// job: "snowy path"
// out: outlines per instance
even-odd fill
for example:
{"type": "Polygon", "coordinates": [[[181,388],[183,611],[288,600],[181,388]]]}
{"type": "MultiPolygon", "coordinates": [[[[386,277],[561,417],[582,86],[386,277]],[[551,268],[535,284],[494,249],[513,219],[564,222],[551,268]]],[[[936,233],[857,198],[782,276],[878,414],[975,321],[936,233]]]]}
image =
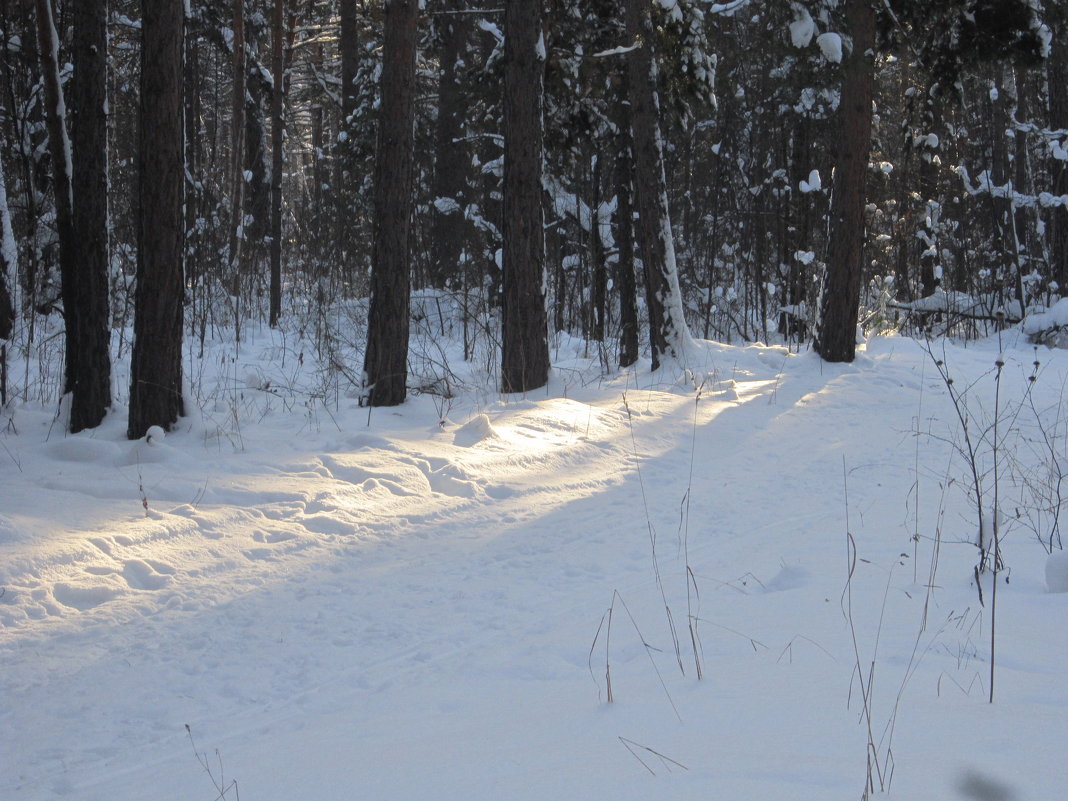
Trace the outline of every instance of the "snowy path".
{"type": "MultiPolygon", "coordinates": [[[[708,798],[789,799],[856,798],[863,782],[864,734],[847,702],[855,657],[840,603],[845,577],[843,465],[848,475],[851,522],[862,559],[854,591],[859,629],[868,649],[889,586],[879,687],[892,702],[912,649],[923,598],[908,560],[916,417],[940,401],[916,347],[899,340],[850,368],[831,368],[769,348],[719,349],[717,361],[732,365],[700,393],[678,387],[638,390],[617,384],[452,412],[467,425],[441,429],[427,400],[372,415],[357,409],[314,427],[282,414],[246,426],[241,451],[198,430],[152,445],[123,443],[118,423],[91,438],[45,439],[48,419],[25,412],[3,478],[6,496],[0,514],[1,726],[14,734],[0,750],[0,798],[209,799],[215,795],[185,736],[188,723],[200,747],[250,799],[708,798]],[[687,626],[687,565],[697,586],[705,681],[696,682],[687,626]],[[678,627],[686,676],[676,666],[664,602],[678,627]],[[612,639],[593,639],[614,597],[612,639]],[[663,597],[654,580],[649,525],[653,526],[663,597]],[[606,654],[616,703],[606,706],[606,654]],[[688,491],[688,525],[679,525],[688,491]]],[[[980,692],[940,691],[982,675],[980,626],[966,572],[974,549],[946,545],[936,632],[895,743],[900,799],[934,784],[945,794],[973,759],[969,743],[936,761],[927,752],[948,733],[990,717],[980,692]]],[[[1045,594],[1037,577],[1042,552],[1021,547],[1018,579],[1004,601],[1007,702],[992,711],[1007,732],[1033,726],[1035,738],[1064,735],[1065,698],[1057,662],[1065,656],[1065,597],[1045,594]],[[1015,637],[1048,641],[1048,653],[1012,647],[1015,637]]],[[[1066,775],[1040,749],[1000,755],[996,737],[978,765],[1027,789],[1018,776],[1041,776],[1030,799],[1066,775]]],[[[925,440],[924,463],[943,470],[946,446],[925,440]]]]}

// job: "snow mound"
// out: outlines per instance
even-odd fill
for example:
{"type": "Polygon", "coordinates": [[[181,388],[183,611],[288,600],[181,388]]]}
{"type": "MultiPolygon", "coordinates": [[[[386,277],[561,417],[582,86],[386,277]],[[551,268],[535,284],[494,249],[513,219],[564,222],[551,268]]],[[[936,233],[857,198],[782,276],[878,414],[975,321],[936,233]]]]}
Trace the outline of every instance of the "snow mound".
{"type": "Polygon", "coordinates": [[[799,185],[800,192],[805,194],[813,192],[820,191],[822,187],[822,183],[820,174],[818,170],[812,170],[809,175],[808,180],[802,180],[799,185]]]}
{"type": "Polygon", "coordinates": [[[1052,593],[1068,593],[1068,551],[1054,551],[1047,559],[1045,568],[1047,589],[1052,593]]]}
{"type": "Polygon", "coordinates": [[[481,413],[470,420],[456,431],[454,437],[454,444],[461,447],[471,447],[485,440],[498,438],[499,436],[485,413],[481,413]]]}
{"type": "Polygon", "coordinates": [[[838,33],[828,32],[819,35],[816,40],[825,59],[830,62],[835,63],[841,63],[843,56],[842,38],[838,33]]]}
{"type": "Polygon", "coordinates": [[[807,47],[810,44],[815,33],[815,25],[811,16],[807,10],[799,6],[795,6],[795,12],[799,15],[789,26],[791,39],[793,46],[800,49],[807,47]]]}
{"type": "Polygon", "coordinates": [[[1023,331],[1034,344],[1044,344],[1051,347],[1068,347],[1068,335],[1065,330],[1068,326],[1068,298],[1062,298],[1050,308],[1030,314],[1023,320],[1022,327],[1023,331]]]}

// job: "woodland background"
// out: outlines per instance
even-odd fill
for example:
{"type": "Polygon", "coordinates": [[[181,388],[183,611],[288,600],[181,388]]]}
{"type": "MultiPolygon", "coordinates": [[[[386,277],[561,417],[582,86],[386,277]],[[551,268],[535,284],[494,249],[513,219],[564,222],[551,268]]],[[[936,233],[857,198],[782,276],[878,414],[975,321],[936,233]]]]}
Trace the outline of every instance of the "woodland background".
{"type": "MultiPolygon", "coordinates": [[[[507,160],[535,124],[540,195],[524,214],[541,214],[545,261],[524,267],[534,283],[514,303],[545,307],[545,339],[567,331],[597,350],[606,370],[633,363],[641,350],[682,357],[682,342],[657,340],[657,304],[678,301],[695,336],[727,342],[782,341],[849,361],[855,326],[976,336],[1059,299],[1068,269],[1068,103],[1065,4],[1051,0],[909,3],[656,0],[486,4],[457,0],[367,2],[327,0],[190,0],[183,27],[181,1],[5,0],[0,5],[0,148],[3,164],[6,279],[3,286],[4,399],[52,401],[72,393],[71,430],[94,426],[114,399],[108,361],[133,348],[130,436],[173,421],[182,408],[181,343],[262,324],[285,327],[355,385],[382,386],[370,366],[374,343],[374,274],[394,276],[389,293],[405,296],[392,314],[428,326],[461,325],[466,355],[515,350],[507,335],[509,248],[523,227],[508,206],[507,160]],[[637,136],[636,78],[653,92],[654,171],[644,174],[637,136]],[[508,75],[535,75],[545,95],[528,99],[535,114],[508,133],[508,104],[521,105],[508,75]],[[865,81],[871,94],[870,132],[850,125],[841,98],[865,81]],[[655,268],[677,280],[677,299],[657,288],[650,240],[668,238],[675,257],[655,268]],[[540,36],[533,63],[517,69],[505,41],[522,39],[520,25],[540,36]],[[818,343],[834,302],[848,343],[836,356],[818,343]],[[663,168],[666,211],[646,227],[658,200],[641,198],[657,165],[663,168]],[[860,159],[859,194],[847,187],[846,158],[860,159]],[[137,388],[160,384],[166,398],[141,402],[137,388]],[[43,367],[66,349],[64,376],[43,367]],[[843,269],[851,281],[845,291],[828,288],[843,269]],[[851,222],[835,202],[861,209],[851,222]],[[835,253],[845,241],[856,242],[853,254],[835,253]]],[[[448,393],[447,374],[407,375],[407,331],[379,334],[401,357],[399,402],[408,386],[448,393]]]]}

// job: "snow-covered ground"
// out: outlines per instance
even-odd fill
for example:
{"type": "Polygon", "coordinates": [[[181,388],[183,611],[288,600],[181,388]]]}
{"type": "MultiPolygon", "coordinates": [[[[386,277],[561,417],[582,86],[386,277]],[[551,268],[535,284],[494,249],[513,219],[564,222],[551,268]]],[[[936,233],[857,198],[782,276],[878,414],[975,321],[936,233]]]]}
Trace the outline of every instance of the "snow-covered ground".
{"type": "MultiPolygon", "coordinates": [[[[781,348],[698,343],[689,374],[640,368],[605,378],[568,343],[556,352],[552,386],[522,398],[472,386],[449,402],[424,394],[395,409],[364,410],[342,394],[338,403],[301,396],[267,333],[229,359],[221,345],[193,369],[205,397],[165,440],[127,442],[121,408],[96,432],[64,437],[50,410],[18,405],[0,424],[0,799],[120,801],[426,799],[734,799],[777,801],[859,799],[869,770],[892,799],[1060,799],[1068,785],[1068,593],[1047,590],[1047,552],[1033,531],[1036,497],[1018,490],[1027,469],[1033,487],[1056,487],[1043,434],[1067,465],[1068,417],[1061,407],[1068,353],[1044,351],[1032,398],[1045,422],[1040,430],[1027,396],[1033,351],[1010,334],[1000,392],[995,400],[996,341],[936,347],[965,396],[971,436],[986,470],[993,440],[980,436],[1000,408],[999,498],[1005,568],[996,595],[995,702],[988,704],[993,591],[975,587],[977,526],[960,423],[932,360],[915,341],[892,337],[872,340],[853,365],[831,365],[781,348]]],[[[1051,584],[1066,571],[1057,548],[1051,584]]],[[[986,473],[986,504],[993,504],[993,474],[986,473]]]]}

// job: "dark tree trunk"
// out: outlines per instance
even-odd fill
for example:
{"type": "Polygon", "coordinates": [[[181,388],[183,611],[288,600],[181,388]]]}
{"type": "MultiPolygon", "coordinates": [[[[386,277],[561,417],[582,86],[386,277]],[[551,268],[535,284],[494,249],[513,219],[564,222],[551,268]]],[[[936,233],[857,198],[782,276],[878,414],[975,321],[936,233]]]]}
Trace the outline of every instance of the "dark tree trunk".
{"type": "Polygon", "coordinates": [[[362,177],[355,174],[352,155],[353,147],[350,119],[356,109],[357,95],[355,84],[360,58],[356,0],[339,0],[340,34],[338,45],[340,53],[342,119],[339,126],[339,139],[335,148],[334,187],[336,202],[335,236],[343,273],[347,273],[350,280],[355,278],[357,242],[356,205],[355,200],[362,177]]]}
{"type": "Polygon", "coordinates": [[[339,0],[340,32],[339,46],[341,62],[341,92],[342,114],[341,130],[346,131],[348,127],[347,121],[355,109],[356,97],[355,81],[359,62],[357,17],[356,12],[356,0],[339,0]]]}
{"type": "Polygon", "coordinates": [[[36,0],[38,43],[44,80],[50,152],[52,161],[66,348],[64,394],[71,394],[70,431],[75,432],[98,425],[110,404],[110,365],[107,310],[106,157],[106,130],[104,98],[106,83],[106,47],[94,53],[105,18],[104,10],[89,0],[77,6],[76,58],[82,62],[75,74],[76,109],[79,113],[77,145],[85,163],[77,174],[87,207],[75,228],[71,144],[67,136],[64,98],[59,78],[58,41],[50,0],[36,0]]]}
{"type": "Polygon", "coordinates": [[[592,196],[590,220],[590,253],[592,273],[592,327],[591,340],[604,343],[606,329],[608,280],[606,256],[602,234],[600,209],[601,205],[602,175],[601,157],[598,153],[594,158],[591,180],[592,196]]]}
{"type": "Polygon", "coordinates": [[[65,321],[69,331],[73,328],[77,342],[68,359],[67,370],[68,389],[73,391],[70,427],[72,432],[98,426],[111,403],[111,380],[108,264],[107,77],[107,0],[79,0],[74,6],[74,71],[72,89],[73,221],[79,263],[70,276],[63,275],[65,321]]]}
{"type": "Polygon", "coordinates": [[[634,256],[633,210],[631,199],[631,178],[633,170],[630,161],[629,135],[624,132],[616,165],[617,208],[616,213],[616,237],[618,252],[615,275],[620,297],[620,341],[619,364],[622,368],[629,367],[637,361],[639,353],[639,341],[636,278],[634,256]]]}
{"type": "Polygon", "coordinates": [[[656,371],[665,357],[680,358],[690,337],[683,314],[670,221],[661,134],[658,89],[659,77],[653,46],[655,38],[650,5],[646,0],[626,0],[626,21],[628,36],[642,43],[628,55],[628,80],[635,191],[639,230],[638,236],[646,281],[646,295],[649,318],[652,367],[656,371]]]}
{"type": "Polygon", "coordinates": [[[241,264],[244,236],[243,226],[244,220],[245,125],[246,93],[246,52],[244,10],[244,0],[233,0],[232,21],[232,75],[233,81],[232,98],[230,186],[231,220],[230,250],[229,257],[232,278],[236,280],[241,264]]]}
{"type": "MultiPolygon", "coordinates": [[[[470,27],[471,14],[444,14],[439,19],[441,46],[438,86],[438,111],[435,133],[435,155],[432,193],[434,200],[430,238],[430,281],[436,287],[442,288],[458,274],[459,263],[464,244],[463,207],[470,158],[467,144],[462,140],[464,129],[464,108],[462,87],[458,79],[457,69],[470,27]]],[[[448,0],[443,6],[446,13],[462,10],[463,0],[448,0]]]]}
{"type": "Polygon", "coordinates": [[[936,84],[927,91],[923,115],[924,128],[917,146],[919,153],[919,194],[922,205],[919,209],[920,228],[922,247],[919,259],[920,267],[921,294],[924,298],[931,295],[943,284],[937,269],[940,264],[939,222],[940,208],[938,204],[940,155],[943,135],[942,108],[944,101],[941,88],[936,84]]]}
{"type": "Polygon", "coordinates": [[[260,23],[262,15],[249,14],[245,20],[246,64],[245,155],[245,168],[248,173],[245,202],[248,223],[245,227],[245,256],[243,267],[249,272],[259,273],[263,266],[264,252],[263,246],[269,236],[270,218],[270,170],[265,109],[270,98],[271,86],[259,73],[259,43],[264,32],[260,23]]]}
{"type": "Polygon", "coordinates": [[[386,0],[380,115],[374,173],[374,236],[368,340],[364,369],[368,400],[371,406],[390,406],[402,403],[406,397],[407,361],[409,339],[410,293],[409,239],[412,196],[411,190],[414,152],[414,102],[418,12],[418,0],[386,0]]]}
{"type": "Polygon", "coordinates": [[[830,244],[819,331],[814,347],[823,359],[830,362],[852,362],[855,356],[857,323],[863,268],[865,229],[866,179],[871,141],[875,31],[875,13],[871,0],[847,0],[846,13],[848,29],[853,39],[853,49],[843,62],[841,97],[838,113],[838,158],[835,171],[830,227],[830,244]]]}
{"type": "Polygon", "coordinates": [[[2,158],[0,158],[0,407],[5,407],[8,401],[7,380],[8,365],[7,358],[7,343],[13,332],[15,312],[9,288],[9,281],[15,282],[17,274],[17,250],[12,227],[6,188],[6,180],[2,158]]]}
{"type": "Polygon", "coordinates": [[[501,387],[503,392],[525,392],[546,385],[550,368],[545,303],[545,247],[542,204],[543,92],[545,53],[542,22],[543,0],[510,0],[505,9],[504,145],[502,359],[501,387]]]}
{"type": "MultiPolygon", "coordinates": [[[[6,342],[11,336],[14,324],[15,313],[8,282],[16,280],[17,272],[17,254],[6,190],[6,178],[2,159],[0,159],[0,342],[6,342]]],[[[0,355],[0,372],[6,367],[6,352],[0,355]]],[[[6,386],[0,386],[4,396],[0,401],[0,406],[6,404],[6,386]]]]}
{"type": "Polygon", "coordinates": [[[1008,131],[1013,119],[1014,92],[1011,83],[1011,67],[1004,64],[996,64],[990,85],[991,123],[989,129],[991,160],[991,180],[994,186],[1007,188],[1008,194],[987,192],[992,216],[992,229],[994,236],[994,258],[1001,268],[994,274],[998,275],[998,304],[1007,304],[1011,295],[1015,295],[1022,300],[1022,282],[1019,243],[1015,226],[1014,205],[1012,194],[1016,188],[1014,184],[1008,131]]]}
{"type": "MultiPolygon", "coordinates": [[[[1047,62],[1048,99],[1049,127],[1055,130],[1068,129],[1068,93],[1065,89],[1068,84],[1068,35],[1068,21],[1061,19],[1051,43],[1051,52],[1047,62]]],[[[1055,206],[1050,209],[1051,223],[1049,227],[1051,276],[1059,284],[1059,293],[1065,295],[1068,288],[1068,206],[1055,206]]],[[[1055,196],[1068,195],[1068,164],[1062,160],[1050,157],[1049,164],[1051,176],[1051,193],[1055,196]]]]}
{"type": "Polygon", "coordinates": [[[270,248],[269,325],[273,328],[277,327],[281,311],[282,208],[282,186],[284,133],[284,58],[285,0],[274,0],[272,22],[272,71],[274,85],[272,95],[272,160],[271,183],[270,248]]]}
{"type": "Polygon", "coordinates": [[[184,412],[182,395],[183,275],[183,229],[184,163],[182,78],[183,74],[184,0],[142,0],[141,104],[139,118],[140,141],[138,163],[139,197],[136,307],[131,372],[130,408],[127,435],[132,439],[141,438],[153,424],[169,430],[184,412]]]}

